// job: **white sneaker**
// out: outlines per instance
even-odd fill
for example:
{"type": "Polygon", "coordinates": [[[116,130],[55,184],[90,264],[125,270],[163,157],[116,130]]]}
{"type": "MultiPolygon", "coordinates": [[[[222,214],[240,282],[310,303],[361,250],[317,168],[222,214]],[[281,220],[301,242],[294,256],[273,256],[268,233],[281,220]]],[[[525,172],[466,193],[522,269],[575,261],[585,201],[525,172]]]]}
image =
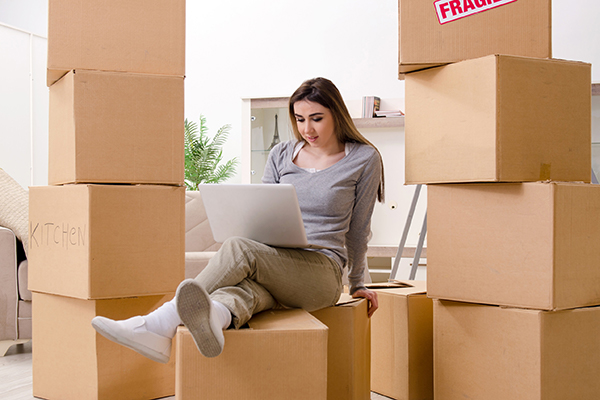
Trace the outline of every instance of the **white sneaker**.
{"type": "Polygon", "coordinates": [[[108,339],[131,349],[157,362],[166,363],[170,360],[170,356],[172,339],[157,334],[147,330],[145,323],[145,319],[141,316],[137,316],[126,320],[116,321],[104,317],[98,316],[92,319],[92,325],[96,331],[108,339]]]}
{"type": "Polygon", "coordinates": [[[222,353],[224,345],[224,338],[223,329],[219,320],[218,315],[210,298],[207,292],[202,288],[198,282],[192,279],[187,279],[182,282],[177,289],[176,296],[177,310],[182,321],[190,332],[200,352],[206,357],[215,357],[222,353]]]}

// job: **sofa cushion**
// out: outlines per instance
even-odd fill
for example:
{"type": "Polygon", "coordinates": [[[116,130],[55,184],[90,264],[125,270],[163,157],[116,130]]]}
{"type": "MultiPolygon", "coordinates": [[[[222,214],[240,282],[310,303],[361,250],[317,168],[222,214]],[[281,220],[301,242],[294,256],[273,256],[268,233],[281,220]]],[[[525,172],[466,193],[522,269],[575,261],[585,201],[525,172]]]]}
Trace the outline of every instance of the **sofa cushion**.
{"type": "Polygon", "coordinates": [[[207,218],[202,200],[198,191],[186,191],[185,218],[186,233],[185,236],[185,252],[216,251],[222,246],[214,240],[208,219],[207,218]]]}
{"type": "Polygon", "coordinates": [[[0,226],[11,229],[22,242],[26,253],[28,250],[28,192],[2,169],[0,167],[0,226]]]}
{"type": "Polygon", "coordinates": [[[18,339],[27,339],[32,338],[32,301],[18,301],[18,339]]]}

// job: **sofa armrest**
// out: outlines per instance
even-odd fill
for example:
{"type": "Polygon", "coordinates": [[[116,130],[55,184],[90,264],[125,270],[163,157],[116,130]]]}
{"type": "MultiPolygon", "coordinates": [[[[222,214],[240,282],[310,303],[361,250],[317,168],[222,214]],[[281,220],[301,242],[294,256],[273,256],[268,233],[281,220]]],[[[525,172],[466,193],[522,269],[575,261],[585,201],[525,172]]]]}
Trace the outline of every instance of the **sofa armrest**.
{"type": "Polygon", "coordinates": [[[215,252],[185,252],[185,275],[186,279],[192,279],[196,277],[206,266],[211,258],[217,253],[215,252]]]}
{"type": "Polygon", "coordinates": [[[18,292],[20,300],[28,301],[32,301],[32,292],[28,288],[28,260],[24,260],[19,263],[18,268],[17,276],[18,276],[17,280],[18,284],[18,292]]]}
{"type": "Polygon", "coordinates": [[[0,340],[14,340],[18,338],[17,318],[18,308],[17,266],[16,243],[16,237],[13,231],[4,227],[0,227],[0,340]]]}

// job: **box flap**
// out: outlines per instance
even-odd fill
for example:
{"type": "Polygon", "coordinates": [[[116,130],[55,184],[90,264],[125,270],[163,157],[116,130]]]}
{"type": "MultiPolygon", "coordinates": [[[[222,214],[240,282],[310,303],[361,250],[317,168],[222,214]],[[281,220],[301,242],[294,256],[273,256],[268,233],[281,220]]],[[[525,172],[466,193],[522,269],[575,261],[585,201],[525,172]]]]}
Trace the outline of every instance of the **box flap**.
{"type": "Polygon", "coordinates": [[[370,289],[379,292],[383,292],[391,294],[404,295],[427,294],[427,288],[426,281],[389,281],[391,282],[374,283],[365,285],[370,289]]]}
{"type": "Polygon", "coordinates": [[[335,305],[335,307],[340,306],[354,306],[359,302],[365,299],[361,298],[353,298],[350,294],[346,293],[342,293],[339,300],[338,301],[335,305]]]}

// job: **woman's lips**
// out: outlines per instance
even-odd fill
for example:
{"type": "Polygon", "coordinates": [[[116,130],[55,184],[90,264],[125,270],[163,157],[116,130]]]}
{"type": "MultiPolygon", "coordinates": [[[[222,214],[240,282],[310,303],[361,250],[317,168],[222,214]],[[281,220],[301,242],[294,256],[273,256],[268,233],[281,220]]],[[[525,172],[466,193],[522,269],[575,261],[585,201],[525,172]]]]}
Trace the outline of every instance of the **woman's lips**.
{"type": "Polygon", "coordinates": [[[305,136],[305,139],[310,142],[313,142],[317,140],[318,136],[305,136]]]}

